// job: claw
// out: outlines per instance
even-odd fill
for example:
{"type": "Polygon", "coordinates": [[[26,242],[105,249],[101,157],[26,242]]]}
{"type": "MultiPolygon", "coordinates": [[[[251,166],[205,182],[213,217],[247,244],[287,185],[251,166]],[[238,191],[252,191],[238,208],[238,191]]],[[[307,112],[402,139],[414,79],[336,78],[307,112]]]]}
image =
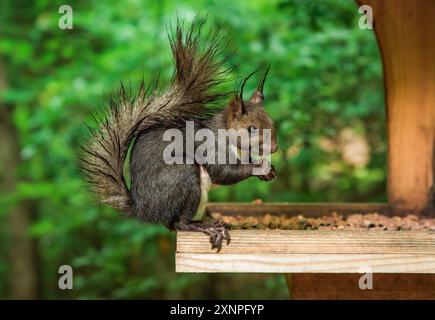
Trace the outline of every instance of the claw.
{"type": "Polygon", "coordinates": [[[209,241],[211,245],[211,249],[217,249],[218,253],[221,249],[223,240],[225,240],[227,245],[230,243],[230,235],[228,230],[230,229],[230,225],[221,220],[217,220],[210,223],[199,223],[179,224],[176,228],[177,230],[186,231],[197,231],[205,233],[209,236],[209,241]]]}
{"type": "Polygon", "coordinates": [[[226,230],[225,228],[224,235],[224,240],[226,240],[226,244],[228,245],[229,244],[231,240],[230,235],[227,228],[226,230]]]}

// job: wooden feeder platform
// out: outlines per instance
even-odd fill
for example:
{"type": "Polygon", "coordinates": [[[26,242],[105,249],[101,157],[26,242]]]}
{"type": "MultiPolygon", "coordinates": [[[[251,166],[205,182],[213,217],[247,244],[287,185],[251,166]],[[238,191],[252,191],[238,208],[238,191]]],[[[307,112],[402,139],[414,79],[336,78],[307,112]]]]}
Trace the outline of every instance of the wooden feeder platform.
{"type": "MultiPolygon", "coordinates": [[[[435,274],[435,231],[378,231],[360,230],[356,231],[342,230],[231,230],[231,244],[224,245],[219,253],[211,249],[206,235],[196,232],[177,232],[176,272],[216,272],[299,273],[365,273],[368,267],[375,273],[428,273],[435,274]]],[[[256,216],[268,213],[276,213],[290,215],[317,216],[337,212],[345,216],[354,213],[385,213],[389,210],[386,204],[269,204],[216,204],[209,204],[208,211],[213,212],[220,212],[226,215],[239,215],[256,216]]]]}
{"type": "MultiPolygon", "coordinates": [[[[281,273],[285,274],[291,297],[295,299],[435,299],[435,231],[430,230],[418,231],[329,230],[231,230],[231,243],[223,246],[220,252],[211,250],[207,235],[196,232],[177,232],[176,272],[203,273],[281,273]],[[362,274],[373,271],[372,279],[375,287],[371,290],[360,290],[359,281],[362,274]]],[[[311,203],[299,204],[277,203],[249,204],[245,203],[210,203],[207,208],[208,213],[218,212],[226,216],[238,216],[257,217],[267,214],[292,216],[301,215],[305,217],[320,217],[336,212],[345,217],[351,214],[377,213],[388,216],[392,216],[388,204],[322,203],[311,203]]]]}

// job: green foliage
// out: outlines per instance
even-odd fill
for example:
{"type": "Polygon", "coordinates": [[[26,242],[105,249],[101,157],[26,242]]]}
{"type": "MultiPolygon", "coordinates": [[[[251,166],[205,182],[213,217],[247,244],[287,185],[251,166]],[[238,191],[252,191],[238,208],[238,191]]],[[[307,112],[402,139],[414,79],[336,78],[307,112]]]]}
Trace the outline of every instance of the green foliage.
{"type": "MultiPolygon", "coordinates": [[[[17,173],[20,182],[14,193],[0,196],[0,297],[7,296],[9,238],[6,226],[8,208],[15,203],[30,199],[36,208],[37,216],[29,231],[38,242],[43,298],[287,298],[285,281],[277,275],[218,275],[174,274],[174,235],[160,226],[145,225],[120,217],[118,213],[98,205],[87,189],[75,164],[78,154],[77,146],[84,138],[84,121],[89,120],[89,112],[105,108],[104,97],[117,88],[120,80],[133,83],[142,76],[150,82],[161,69],[163,79],[170,79],[172,68],[170,52],[166,34],[167,26],[179,16],[191,20],[197,13],[209,15],[208,28],[219,27],[233,38],[228,51],[236,51],[229,64],[241,64],[231,76],[229,87],[259,66],[272,62],[272,69],[265,89],[267,110],[276,123],[280,150],[273,158],[279,177],[275,182],[265,183],[253,178],[237,185],[214,190],[210,198],[215,201],[251,201],[257,198],[269,201],[385,201],[385,139],[384,108],[380,58],[374,35],[371,31],[358,29],[358,11],[354,2],[346,0],[306,1],[294,0],[272,1],[267,0],[149,1],[74,1],[74,30],[60,30],[57,25],[61,1],[36,0],[31,2],[2,1],[0,5],[0,58],[6,69],[7,87],[1,102],[11,110],[13,124],[19,134],[22,162],[17,173]],[[75,290],[63,292],[57,288],[57,268],[63,264],[72,264],[75,274],[75,290]],[[363,159],[352,160],[344,155],[362,149],[363,159]]],[[[247,86],[246,93],[257,84],[252,80],[247,86]]]]}

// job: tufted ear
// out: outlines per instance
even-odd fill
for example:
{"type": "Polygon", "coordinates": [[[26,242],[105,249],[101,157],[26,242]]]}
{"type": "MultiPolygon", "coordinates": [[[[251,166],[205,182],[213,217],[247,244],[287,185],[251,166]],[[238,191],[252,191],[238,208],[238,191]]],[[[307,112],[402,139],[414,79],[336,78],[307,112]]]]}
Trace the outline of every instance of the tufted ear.
{"type": "Polygon", "coordinates": [[[241,99],[235,98],[229,103],[229,107],[231,119],[240,119],[242,115],[246,113],[246,111],[241,99]]]}
{"type": "Polygon", "coordinates": [[[270,63],[268,67],[269,68],[267,68],[263,77],[259,83],[256,92],[255,90],[250,100],[250,102],[254,104],[262,104],[264,100],[264,93],[263,95],[264,84],[271,66],[270,63]]]}
{"type": "Polygon", "coordinates": [[[253,104],[262,104],[264,99],[264,97],[263,93],[257,90],[256,89],[252,95],[249,101],[253,104]]]}
{"type": "Polygon", "coordinates": [[[242,82],[240,87],[240,91],[238,97],[236,97],[240,100],[241,106],[241,108],[242,114],[246,114],[246,108],[244,104],[243,93],[244,87],[247,81],[251,76],[257,72],[257,70],[255,70],[246,77],[242,82]]]}

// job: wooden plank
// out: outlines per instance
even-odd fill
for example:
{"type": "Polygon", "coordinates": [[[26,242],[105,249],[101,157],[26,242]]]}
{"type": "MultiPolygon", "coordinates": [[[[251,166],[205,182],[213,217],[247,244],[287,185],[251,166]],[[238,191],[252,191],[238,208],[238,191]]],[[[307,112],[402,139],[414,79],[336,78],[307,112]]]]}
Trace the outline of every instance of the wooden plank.
{"type": "Polygon", "coordinates": [[[389,214],[389,209],[387,204],[383,203],[264,203],[260,204],[240,203],[209,203],[207,206],[207,213],[219,213],[227,215],[257,216],[266,214],[294,216],[301,214],[308,217],[317,217],[330,214],[336,212],[345,216],[354,213],[370,213],[389,214]]]}
{"type": "MultiPolygon", "coordinates": [[[[338,231],[300,230],[232,230],[231,235],[231,243],[223,246],[218,255],[227,254],[301,254],[420,254],[435,255],[435,231],[348,231],[344,230],[338,231]]],[[[192,253],[213,254],[206,235],[198,232],[177,232],[177,253],[192,253]]]]}
{"type": "Polygon", "coordinates": [[[368,299],[372,300],[377,299],[428,299],[432,300],[435,299],[435,274],[373,274],[373,289],[360,290],[359,281],[361,274],[339,274],[323,273],[315,274],[309,273],[305,274],[301,273],[298,274],[286,275],[288,286],[292,289],[291,298],[298,300],[317,299],[330,300],[353,299],[368,299]]]}
{"type": "Polygon", "coordinates": [[[176,272],[208,272],[217,273],[221,272],[260,273],[356,273],[361,272],[362,268],[370,267],[376,273],[435,273],[435,255],[417,254],[305,254],[221,254],[176,253],[176,272]]]}
{"type": "Polygon", "coordinates": [[[319,273],[354,273],[359,272],[360,268],[370,266],[374,272],[391,273],[435,273],[435,232],[431,231],[322,231],[262,230],[235,230],[231,232],[232,242],[218,253],[210,249],[207,236],[201,233],[193,232],[177,232],[176,272],[242,272],[319,273]]]}

